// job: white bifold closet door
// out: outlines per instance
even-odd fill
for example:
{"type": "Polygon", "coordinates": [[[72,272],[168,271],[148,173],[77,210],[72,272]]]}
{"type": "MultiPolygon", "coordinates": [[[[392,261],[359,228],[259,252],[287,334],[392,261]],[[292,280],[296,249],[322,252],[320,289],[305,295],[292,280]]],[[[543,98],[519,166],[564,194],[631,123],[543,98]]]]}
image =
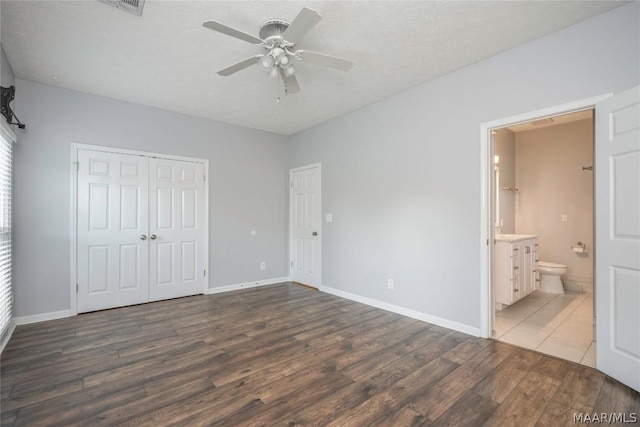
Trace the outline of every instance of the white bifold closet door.
{"type": "Polygon", "coordinates": [[[149,162],[150,238],[150,277],[149,300],[154,301],[202,293],[204,276],[204,230],[205,214],[204,203],[204,170],[202,164],[191,163],[180,161],[151,158],[149,162]]]}
{"type": "Polygon", "coordinates": [[[79,313],[202,293],[204,285],[205,208],[204,203],[204,164],[133,155],[110,153],[88,150],[78,150],[77,210],[77,276],[78,280],[77,299],[79,313]]]}

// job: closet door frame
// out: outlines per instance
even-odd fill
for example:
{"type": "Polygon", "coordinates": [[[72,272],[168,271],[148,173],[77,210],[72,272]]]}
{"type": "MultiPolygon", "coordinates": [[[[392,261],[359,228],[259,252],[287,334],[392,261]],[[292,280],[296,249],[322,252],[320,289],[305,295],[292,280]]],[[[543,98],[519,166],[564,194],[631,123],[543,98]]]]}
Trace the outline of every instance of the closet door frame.
{"type": "Polygon", "coordinates": [[[71,176],[70,189],[70,266],[70,316],[78,315],[77,294],[78,281],[77,274],[77,248],[78,202],[77,198],[78,178],[78,151],[82,149],[108,153],[134,155],[171,160],[175,160],[203,164],[205,173],[204,190],[204,213],[205,217],[204,230],[204,267],[206,275],[203,281],[203,294],[207,294],[209,289],[209,279],[210,275],[209,260],[209,161],[204,159],[125,149],[72,142],[71,147],[70,176],[71,176]]]}

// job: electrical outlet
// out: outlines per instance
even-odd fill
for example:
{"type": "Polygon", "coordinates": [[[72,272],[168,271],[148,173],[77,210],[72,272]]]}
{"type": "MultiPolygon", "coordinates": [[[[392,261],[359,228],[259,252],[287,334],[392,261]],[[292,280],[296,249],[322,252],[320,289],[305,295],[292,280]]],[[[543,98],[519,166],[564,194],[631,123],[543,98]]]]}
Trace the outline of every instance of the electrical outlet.
{"type": "Polygon", "coordinates": [[[567,223],[568,221],[568,215],[566,214],[562,214],[561,217],[561,222],[563,223],[567,223]]]}
{"type": "Polygon", "coordinates": [[[388,289],[394,289],[394,280],[392,279],[388,279],[388,289]]]}
{"type": "Polygon", "coordinates": [[[262,271],[266,270],[266,262],[261,262],[260,265],[260,270],[264,270],[262,271]]]}

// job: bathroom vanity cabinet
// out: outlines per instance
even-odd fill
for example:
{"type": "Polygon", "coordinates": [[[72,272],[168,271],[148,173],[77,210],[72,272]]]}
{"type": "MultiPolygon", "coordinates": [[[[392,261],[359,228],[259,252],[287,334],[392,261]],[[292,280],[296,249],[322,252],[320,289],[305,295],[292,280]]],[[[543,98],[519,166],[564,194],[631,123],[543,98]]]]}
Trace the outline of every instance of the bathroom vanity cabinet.
{"type": "Polygon", "coordinates": [[[512,235],[498,234],[496,237],[493,276],[495,303],[506,305],[510,305],[526,296],[535,290],[537,286],[537,235],[512,235]]]}

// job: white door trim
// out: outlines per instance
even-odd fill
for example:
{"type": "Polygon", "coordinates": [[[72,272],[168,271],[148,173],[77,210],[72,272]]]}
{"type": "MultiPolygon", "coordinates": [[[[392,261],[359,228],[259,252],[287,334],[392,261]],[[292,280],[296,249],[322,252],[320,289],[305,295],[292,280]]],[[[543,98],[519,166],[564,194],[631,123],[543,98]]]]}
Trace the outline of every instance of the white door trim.
{"type": "Polygon", "coordinates": [[[499,119],[481,124],[480,128],[481,136],[481,175],[480,179],[481,191],[481,200],[480,225],[481,229],[480,248],[481,252],[480,263],[480,292],[480,330],[482,338],[490,338],[492,333],[494,306],[491,285],[492,269],[491,260],[493,256],[493,245],[487,243],[493,241],[494,235],[494,226],[491,216],[492,198],[491,175],[493,171],[493,148],[491,144],[491,131],[495,129],[540,119],[594,108],[597,103],[614,95],[610,93],[563,104],[499,119]]]}
{"type": "Polygon", "coordinates": [[[318,231],[319,235],[318,244],[318,252],[320,255],[320,261],[318,267],[318,277],[319,287],[322,286],[322,242],[323,238],[322,225],[322,185],[321,162],[316,163],[299,167],[290,169],[289,176],[289,259],[288,263],[289,277],[292,278],[292,266],[293,258],[292,253],[294,233],[293,212],[293,198],[292,185],[294,173],[306,170],[317,168],[318,172],[318,178],[320,189],[320,217],[318,223],[319,230],[318,231]]]}
{"type": "Polygon", "coordinates": [[[70,316],[78,315],[76,286],[78,282],[77,279],[77,182],[78,178],[77,171],[78,151],[82,149],[108,153],[136,155],[157,158],[190,162],[203,164],[205,172],[205,222],[204,227],[205,231],[204,242],[204,267],[206,272],[206,276],[203,282],[203,294],[207,294],[209,290],[210,271],[209,266],[209,185],[210,181],[209,174],[209,160],[189,157],[134,150],[101,146],[73,142],[71,143],[70,182],[70,195],[71,195],[70,206],[70,316]]]}

